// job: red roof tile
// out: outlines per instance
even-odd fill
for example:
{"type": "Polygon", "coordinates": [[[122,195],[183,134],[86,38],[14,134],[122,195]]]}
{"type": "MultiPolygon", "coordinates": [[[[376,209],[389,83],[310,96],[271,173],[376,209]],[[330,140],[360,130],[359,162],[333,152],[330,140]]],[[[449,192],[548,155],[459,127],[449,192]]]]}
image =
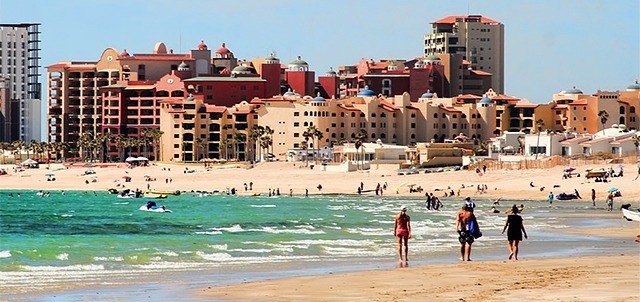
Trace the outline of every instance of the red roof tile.
{"type": "Polygon", "coordinates": [[[205,111],[208,113],[224,113],[227,109],[227,108],[223,106],[218,106],[205,104],[205,111]]]}
{"type": "Polygon", "coordinates": [[[439,107],[442,109],[449,112],[461,112],[460,110],[455,108],[456,107],[439,107]]]}
{"type": "Polygon", "coordinates": [[[179,60],[188,61],[195,61],[187,54],[135,54],[132,56],[120,58],[121,61],[136,60],[162,61],[175,61],[179,60]]]}
{"type": "Polygon", "coordinates": [[[501,94],[500,94],[496,96],[490,99],[494,100],[518,100],[520,99],[512,96],[501,94]]]}
{"type": "Polygon", "coordinates": [[[576,100],[570,103],[569,105],[587,105],[588,103],[586,99],[578,99],[580,100],[576,100]]]}
{"type": "MultiPolygon", "coordinates": [[[[467,18],[471,16],[458,15],[454,15],[452,16],[448,16],[438,20],[437,20],[431,23],[434,24],[454,24],[458,18],[467,18]]],[[[480,21],[483,23],[500,23],[499,21],[493,20],[492,19],[480,16],[480,21]]]]}
{"type": "Polygon", "coordinates": [[[493,74],[482,70],[471,70],[470,72],[480,76],[490,76],[493,74]]]}
{"type": "Polygon", "coordinates": [[[483,97],[471,94],[466,94],[464,95],[459,95],[456,97],[454,98],[459,99],[480,99],[483,97]]]}

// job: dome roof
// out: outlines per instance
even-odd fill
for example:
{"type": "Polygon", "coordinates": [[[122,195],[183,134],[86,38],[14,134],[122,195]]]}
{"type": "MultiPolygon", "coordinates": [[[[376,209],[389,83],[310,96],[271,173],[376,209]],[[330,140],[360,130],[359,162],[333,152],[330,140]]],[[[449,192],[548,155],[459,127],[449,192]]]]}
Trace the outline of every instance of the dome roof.
{"type": "Polygon", "coordinates": [[[440,59],[437,55],[433,54],[428,56],[427,55],[426,60],[440,60],[440,59]]]}
{"type": "Polygon", "coordinates": [[[276,58],[273,52],[271,53],[270,53],[268,57],[264,59],[267,60],[273,61],[278,60],[277,56],[276,58]]]}
{"type": "Polygon", "coordinates": [[[229,54],[231,52],[227,47],[226,49],[226,44],[224,43],[222,43],[220,49],[219,47],[216,51],[216,54],[229,54]]]}
{"type": "Polygon", "coordinates": [[[124,49],[122,53],[119,55],[122,57],[128,57],[130,56],[126,49],[124,49]]]}
{"type": "Polygon", "coordinates": [[[425,93],[421,95],[421,99],[422,98],[430,99],[433,98],[434,94],[429,91],[425,92],[425,93]]]}
{"type": "Polygon", "coordinates": [[[634,84],[628,86],[627,89],[628,90],[640,90],[640,85],[637,80],[636,80],[634,84]]]}
{"type": "Polygon", "coordinates": [[[333,76],[337,75],[337,74],[332,68],[331,66],[330,68],[326,73],[326,75],[333,76]]]}
{"type": "Polygon", "coordinates": [[[316,102],[323,102],[327,100],[319,94],[321,93],[318,92],[316,97],[313,98],[313,101],[316,102]]]}
{"type": "Polygon", "coordinates": [[[178,66],[178,70],[184,70],[189,69],[190,66],[186,63],[183,60],[178,66]]]}
{"type": "Polygon", "coordinates": [[[237,66],[238,67],[233,68],[232,73],[236,74],[240,73],[241,74],[246,74],[251,73],[251,69],[245,66],[241,65],[237,66]]]}
{"type": "Polygon", "coordinates": [[[201,42],[197,45],[197,49],[200,50],[205,50],[207,49],[207,45],[205,44],[203,40],[201,40],[201,42]]]}
{"type": "Polygon", "coordinates": [[[485,95],[479,102],[481,104],[492,104],[493,102],[490,98],[485,95]]]}
{"type": "Polygon", "coordinates": [[[578,89],[574,86],[573,85],[572,89],[571,89],[564,91],[564,94],[583,94],[583,92],[579,89],[578,89]]]}
{"type": "Polygon", "coordinates": [[[293,93],[290,87],[287,92],[284,93],[284,96],[293,96],[295,95],[294,92],[293,93]]]}
{"type": "Polygon", "coordinates": [[[302,57],[300,56],[298,56],[297,59],[293,60],[290,64],[291,65],[295,65],[308,66],[308,63],[300,58],[302,57]]]}
{"type": "Polygon", "coordinates": [[[365,88],[357,93],[357,96],[375,96],[375,92],[372,90],[370,90],[368,86],[365,86],[365,88]]]}

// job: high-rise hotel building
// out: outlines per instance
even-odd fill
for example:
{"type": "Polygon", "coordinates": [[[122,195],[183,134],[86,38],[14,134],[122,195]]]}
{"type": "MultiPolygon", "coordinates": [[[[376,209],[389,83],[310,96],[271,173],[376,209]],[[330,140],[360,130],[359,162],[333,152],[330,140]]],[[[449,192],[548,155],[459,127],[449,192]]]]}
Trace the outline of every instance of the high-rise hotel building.
{"type": "MultiPolygon", "coordinates": [[[[424,53],[425,57],[443,54],[454,56],[462,55],[464,60],[470,64],[467,68],[484,72],[492,73],[491,82],[491,87],[496,93],[504,94],[504,25],[498,21],[477,15],[470,15],[466,16],[449,16],[432,22],[432,32],[424,36],[424,53]]],[[[464,75],[458,75],[459,78],[451,79],[452,83],[457,81],[459,90],[465,90],[464,75]]]]}
{"type": "Polygon", "coordinates": [[[18,24],[0,24],[0,141],[22,140],[27,142],[33,140],[41,141],[41,93],[40,72],[40,23],[20,23],[18,24]]]}

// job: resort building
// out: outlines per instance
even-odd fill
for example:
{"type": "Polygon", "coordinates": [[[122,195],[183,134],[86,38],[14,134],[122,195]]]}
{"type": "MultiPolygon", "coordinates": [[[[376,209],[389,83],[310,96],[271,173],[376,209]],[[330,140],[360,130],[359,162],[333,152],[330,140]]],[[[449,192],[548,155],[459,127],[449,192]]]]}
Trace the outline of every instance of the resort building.
{"type": "Polygon", "coordinates": [[[20,23],[18,24],[0,24],[0,80],[1,90],[3,94],[0,98],[0,126],[0,141],[22,140],[27,142],[32,140],[41,141],[41,94],[40,71],[40,23],[20,23]]]}
{"type": "MultiPolygon", "coordinates": [[[[469,15],[467,16],[449,16],[432,22],[432,31],[424,36],[424,56],[428,58],[434,55],[445,54],[450,55],[461,54],[462,58],[470,63],[469,67],[475,70],[492,74],[491,83],[491,88],[498,93],[504,93],[504,25],[498,21],[478,15],[469,15]]],[[[465,78],[459,78],[462,82],[457,85],[459,90],[463,89],[465,78]]],[[[452,83],[454,78],[449,78],[452,83]]],[[[450,90],[455,91],[455,86],[450,90]]]]}

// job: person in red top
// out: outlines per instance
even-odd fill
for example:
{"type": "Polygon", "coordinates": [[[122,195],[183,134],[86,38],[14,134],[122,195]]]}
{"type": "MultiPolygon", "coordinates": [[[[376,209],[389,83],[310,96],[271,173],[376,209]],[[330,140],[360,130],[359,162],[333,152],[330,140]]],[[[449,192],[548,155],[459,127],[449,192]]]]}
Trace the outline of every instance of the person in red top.
{"type": "Polygon", "coordinates": [[[394,234],[398,243],[398,254],[400,263],[404,262],[408,264],[408,240],[411,236],[410,216],[406,214],[407,209],[406,206],[402,206],[399,214],[395,217],[394,230],[394,234]],[[404,245],[404,260],[403,257],[402,248],[404,245]]]}

